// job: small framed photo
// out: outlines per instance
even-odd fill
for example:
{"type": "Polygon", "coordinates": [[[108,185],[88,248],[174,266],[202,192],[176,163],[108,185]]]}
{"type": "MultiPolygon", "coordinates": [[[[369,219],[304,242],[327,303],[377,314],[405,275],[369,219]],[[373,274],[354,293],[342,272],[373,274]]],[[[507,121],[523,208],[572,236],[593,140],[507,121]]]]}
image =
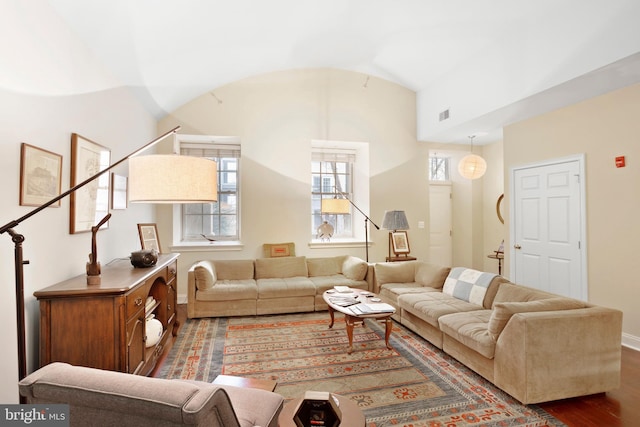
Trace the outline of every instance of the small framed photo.
{"type": "Polygon", "coordinates": [[[128,189],[127,182],[128,178],[126,176],[122,176],[114,173],[111,176],[111,185],[112,189],[111,198],[111,206],[113,210],[123,210],[127,208],[128,195],[127,193],[128,189]]]}
{"type": "Polygon", "coordinates": [[[410,252],[409,243],[406,231],[396,231],[392,233],[392,240],[393,252],[396,254],[407,254],[410,252]]]}
{"type": "Polygon", "coordinates": [[[148,223],[146,224],[138,224],[138,230],[142,248],[144,250],[150,250],[155,249],[158,253],[162,253],[160,243],[158,236],[157,227],[155,223],[148,223]]]}
{"type": "MultiPolygon", "coordinates": [[[[62,162],[63,156],[22,142],[21,147],[20,180],[20,191],[19,204],[22,206],[39,206],[47,202],[61,194],[62,162]]],[[[60,200],[49,207],[60,207],[60,200]]]]}
{"type": "MultiPolygon", "coordinates": [[[[105,173],[83,187],[70,194],[70,233],[87,232],[104,217],[109,213],[109,206],[110,182],[109,173],[105,173]]],[[[94,176],[110,166],[111,154],[110,150],[73,132],[71,139],[71,188],[94,176]]],[[[108,228],[108,222],[101,227],[101,229],[108,228]]]]}

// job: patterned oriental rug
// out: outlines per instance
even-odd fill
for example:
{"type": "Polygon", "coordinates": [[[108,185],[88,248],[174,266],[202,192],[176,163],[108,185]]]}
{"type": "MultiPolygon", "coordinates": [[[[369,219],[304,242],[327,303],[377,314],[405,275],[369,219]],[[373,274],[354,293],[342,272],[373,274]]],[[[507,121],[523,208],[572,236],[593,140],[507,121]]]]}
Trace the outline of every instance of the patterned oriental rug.
{"type": "Polygon", "coordinates": [[[535,405],[523,405],[423,339],[395,322],[390,340],[394,350],[388,350],[384,343],[384,325],[372,320],[354,329],[354,352],[347,355],[348,343],[343,318],[336,312],[336,325],[328,330],[329,317],[327,312],[300,314],[229,318],[189,319],[181,328],[179,335],[157,377],[212,381],[220,374],[276,380],[278,384],[275,391],[288,399],[302,397],[307,390],[328,391],[348,397],[360,407],[365,415],[368,427],[503,426],[564,426],[559,421],[535,405]]]}

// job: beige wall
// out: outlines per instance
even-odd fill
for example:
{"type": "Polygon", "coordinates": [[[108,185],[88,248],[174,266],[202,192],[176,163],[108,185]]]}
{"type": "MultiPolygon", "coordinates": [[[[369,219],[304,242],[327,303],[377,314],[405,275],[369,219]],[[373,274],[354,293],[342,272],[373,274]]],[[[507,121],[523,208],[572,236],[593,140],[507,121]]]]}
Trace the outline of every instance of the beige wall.
{"type": "MultiPolygon", "coordinates": [[[[322,69],[317,70],[290,70],[253,77],[214,89],[215,97],[206,93],[178,109],[160,122],[159,133],[181,124],[180,133],[239,137],[242,145],[241,178],[241,237],[244,247],[238,251],[204,251],[188,252],[178,247],[174,250],[181,252],[179,277],[181,294],[185,294],[186,270],[193,261],[204,258],[253,258],[261,256],[262,243],[294,241],[298,255],[317,257],[346,253],[365,258],[364,246],[344,248],[313,248],[309,246],[311,230],[310,203],[310,142],[315,139],[324,139],[365,142],[370,144],[370,207],[360,206],[381,227],[385,210],[405,210],[410,224],[409,236],[412,255],[424,260],[428,253],[428,231],[417,227],[419,221],[428,221],[427,145],[416,142],[415,93],[398,85],[372,77],[364,88],[365,75],[346,71],[322,69]]],[[[373,262],[384,261],[388,248],[388,231],[371,226],[369,259],[373,262]]],[[[171,208],[161,207],[158,215],[162,243],[171,241],[171,208]]],[[[355,211],[354,227],[364,227],[364,217],[355,211]]]]}
{"type": "MultiPolygon", "coordinates": [[[[635,85],[584,102],[508,126],[504,131],[504,179],[508,184],[509,172],[513,167],[539,161],[584,153],[586,158],[588,282],[589,300],[594,303],[619,309],[624,312],[623,329],[623,341],[630,345],[640,348],[640,287],[633,267],[638,261],[638,243],[640,239],[640,228],[637,224],[640,207],[640,193],[638,189],[640,178],[640,85],[635,85]],[[626,156],[627,168],[615,168],[615,156],[626,156]]],[[[508,199],[505,208],[508,213],[508,199]]]]}
{"type": "MultiPolygon", "coordinates": [[[[19,206],[20,144],[24,142],[63,155],[62,190],[70,189],[70,159],[71,133],[75,132],[111,149],[112,159],[116,161],[155,137],[156,122],[133,98],[127,89],[118,88],[94,93],[60,96],[40,96],[0,91],[0,109],[3,113],[0,119],[0,177],[3,183],[0,187],[0,225],[27,214],[33,207],[19,206]]],[[[28,372],[38,367],[39,311],[33,292],[63,280],[85,273],[86,265],[91,248],[91,233],[69,234],[70,203],[68,197],[63,199],[60,208],[48,208],[25,221],[14,230],[25,235],[24,259],[31,261],[24,268],[24,284],[28,372]]],[[[5,348],[0,354],[0,403],[18,403],[18,376],[14,258],[11,237],[4,233],[0,238],[0,307],[0,322],[3,326],[2,339],[5,348]]],[[[154,222],[154,209],[149,205],[131,205],[127,210],[113,211],[108,230],[98,232],[98,260],[104,265],[114,258],[127,257],[131,251],[140,249],[136,223],[141,222],[154,222]]],[[[119,174],[127,175],[126,164],[116,169],[119,174]]]]}
{"type": "MultiPolygon", "coordinates": [[[[504,166],[503,151],[504,145],[502,141],[483,146],[483,156],[487,162],[487,171],[483,179],[482,207],[483,217],[482,227],[483,233],[483,238],[481,239],[483,260],[482,265],[482,270],[498,273],[498,261],[496,260],[487,258],[487,255],[492,254],[496,251],[503,239],[506,241],[506,229],[504,224],[500,222],[496,209],[498,199],[504,192],[504,166]]],[[[504,208],[500,211],[504,213],[504,208]]]]}

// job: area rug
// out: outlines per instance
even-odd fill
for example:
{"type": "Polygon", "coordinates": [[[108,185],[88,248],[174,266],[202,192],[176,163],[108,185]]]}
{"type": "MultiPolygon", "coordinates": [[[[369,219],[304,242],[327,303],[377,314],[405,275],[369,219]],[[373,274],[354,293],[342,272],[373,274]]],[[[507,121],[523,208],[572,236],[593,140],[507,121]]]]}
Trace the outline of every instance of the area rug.
{"type": "Polygon", "coordinates": [[[337,318],[333,329],[328,328],[329,319],[327,312],[301,314],[201,319],[190,319],[181,327],[179,335],[157,377],[212,381],[220,374],[276,380],[278,384],[275,391],[288,399],[302,397],[307,390],[327,391],[348,397],[362,409],[369,427],[404,426],[408,427],[511,426],[564,426],[559,421],[535,405],[523,405],[417,335],[395,322],[390,340],[393,350],[387,349],[384,342],[384,325],[370,319],[354,329],[354,352],[347,354],[348,344],[344,322],[337,318]]]}

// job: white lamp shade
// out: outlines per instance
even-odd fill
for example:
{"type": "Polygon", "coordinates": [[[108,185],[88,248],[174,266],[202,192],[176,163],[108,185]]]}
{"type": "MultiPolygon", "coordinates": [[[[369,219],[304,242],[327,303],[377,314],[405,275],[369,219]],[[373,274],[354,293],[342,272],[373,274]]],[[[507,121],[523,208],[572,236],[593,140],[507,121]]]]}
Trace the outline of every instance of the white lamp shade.
{"type": "Polygon", "coordinates": [[[486,171],[487,165],[485,160],[481,157],[474,154],[470,154],[462,158],[458,166],[458,171],[464,178],[472,180],[482,177],[486,171]]]}
{"type": "Polygon", "coordinates": [[[350,202],[346,199],[327,198],[321,200],[321,212],[329,214],[350,214],[350,202]]]}
{"type": "Polygon", "coordinates": [[[393,210],[391,211],[385,211],[383,221],[382,228],[389,230],[409,230],[409,224],[404,211],[393,210]]]}
{"type": "Polygon", "coordinates": [[[176,155],[149,155],[129,158],[129,201],[134,202],[161,203],[207,203],[217,201],[217,166],[214,161],[204,158],[176,155]]]}

